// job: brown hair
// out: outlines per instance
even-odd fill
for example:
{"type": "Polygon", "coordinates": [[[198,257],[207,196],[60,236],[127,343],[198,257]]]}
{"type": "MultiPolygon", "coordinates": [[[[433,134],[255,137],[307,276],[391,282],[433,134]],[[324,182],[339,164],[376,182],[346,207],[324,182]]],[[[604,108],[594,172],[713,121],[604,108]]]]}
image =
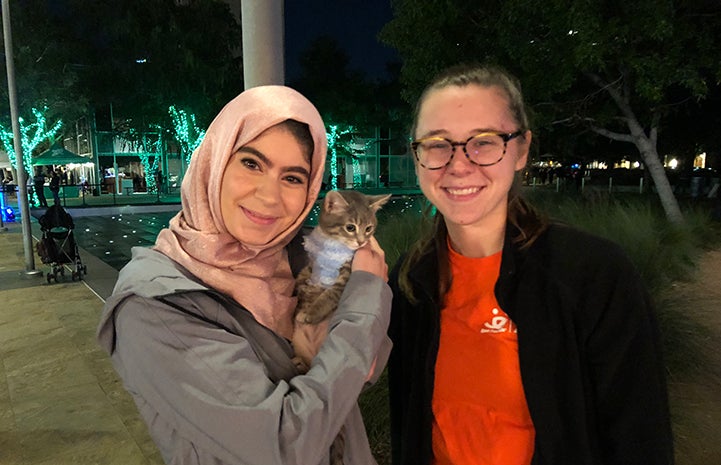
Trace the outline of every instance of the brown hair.
{"type": "MultiPolygon", "coordinates": [[[[510,113],[518,125],[520,131],[531,129],[519,81],[500,67],[477,65],[460,65],[449,68],[437,75],[425,89],[418,100],[415,108],[410,138],[414,139],[421,107],[427,97],[431,92],[449,87],[464,87],[473,85],[486,88],[493,87],[498,88],[506,97],[510,113]]],[[[439,277],[438,290],[441,303],[451,285],[451,277],[447,246],[447,228],[442,214],[436,211],[433,217],[433,225],[428,234],[420,239],[412,246],[401,265],[399,276],[399,286],[406,297],[412,302],[416,302],[408,277],[409,272],[423,256],[429,253],[435,246],[439,277]]],[[[508,196],[508,221],[519,232],[511,239],[523,249],[529,247],[547,227],[547,220],[534,209],[520,194],[520,178],[516,177],[508,196]]]]}
{"type": "Polygon", "coordinates": [[[292,119],[287,119],[277,125],[278,127],[288,131],[296,140],[303,149],[305,158],[309,163],[314,150],[314,143],[310,129],[308,125],[292,119]]]}

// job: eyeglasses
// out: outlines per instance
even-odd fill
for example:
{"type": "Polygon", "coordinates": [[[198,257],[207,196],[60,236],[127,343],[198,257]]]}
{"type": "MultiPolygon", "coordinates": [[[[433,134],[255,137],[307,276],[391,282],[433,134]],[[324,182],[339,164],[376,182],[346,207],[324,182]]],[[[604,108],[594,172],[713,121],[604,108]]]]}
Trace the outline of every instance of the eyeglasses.
{"type": "Polygon", "coordinates": [[[479,166],[489,166],[499,163],[503,158],[506,152],[508,142],[522,134],[522,129],[512,133],[488,132],[477,134],[469,138],[464,142],[457,142],[441,137],[430,137],[417,140],[411,143],[411,147],[417,160],[422,167],[431,170],[436,170],[447,166],[451,161],[455,153],[455,147],[462,146],[467,159],[472,163],[479,166]]]}

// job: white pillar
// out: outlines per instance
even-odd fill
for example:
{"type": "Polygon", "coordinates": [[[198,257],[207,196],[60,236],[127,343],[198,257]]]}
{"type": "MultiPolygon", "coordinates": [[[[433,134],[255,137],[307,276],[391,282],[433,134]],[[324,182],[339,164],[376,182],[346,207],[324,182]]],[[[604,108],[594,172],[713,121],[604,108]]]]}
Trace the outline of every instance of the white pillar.
{"type": "Polygon", "coordinates": [[[35,269],[34,255],[32,237],[30,211],[28,202],[27,187],[28,170],[33,168],[24,166],[23,152],[19,122],[19,116],[16,86],[11,21],[9,0],[2,0],[1,6],[2,12],[2,22],[9,102],[13,135],[13,145],[15,153],[17,169],[14,174],[14,180],[18,187],[18,205],[20,210],[26,275],[42,275],[42,271],[35,269]]]}
{"type": "Polygon", "coordinates": [[[276,84],[281,86],[285,83],[284,60],[284,0],[242,0],[241,9],[244,85],[245,89],[262,85],[276,84]]]}

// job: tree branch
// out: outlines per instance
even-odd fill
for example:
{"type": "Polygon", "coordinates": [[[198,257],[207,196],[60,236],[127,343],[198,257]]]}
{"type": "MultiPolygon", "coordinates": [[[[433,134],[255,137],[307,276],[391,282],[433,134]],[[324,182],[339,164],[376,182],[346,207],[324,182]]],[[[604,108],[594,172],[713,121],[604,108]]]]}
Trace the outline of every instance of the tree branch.
{"type": "Polygon", "coordinates": [[[44,57],[50,46],[51,45],[47,45],[45,48],[35,61],[35,63],[38,63],[43,60],[44,57]]]}
{"type": "Polygon", "coordinates": [[[618,141],[634,143],[634,139],[631,135],[627,134],[620,133],[612,131],[592,125],[591,126],[591,130],[596,133],[603,136],[613,140],[618,141]]]}
{"type": "MultiPolygon", "coordinates": [[[[594,73],[586,73],[590,80],[607,91],[610,96],[626,119],[626,123],[629,125],[629,129],[633,132],[632,126],[634,127],[638,126],[638,130],[643,131],[638,122],[638,119],[631,108],[627,97],[620,92],[611,84],[607,85],[605,83],[601,78],[601,77],[594,73]]],[[[627,89],[625,82],[622,82],[624,89],[627,89]]],[[[619,81],[618,80],[613,82],[614,84],[619,81]]]]}

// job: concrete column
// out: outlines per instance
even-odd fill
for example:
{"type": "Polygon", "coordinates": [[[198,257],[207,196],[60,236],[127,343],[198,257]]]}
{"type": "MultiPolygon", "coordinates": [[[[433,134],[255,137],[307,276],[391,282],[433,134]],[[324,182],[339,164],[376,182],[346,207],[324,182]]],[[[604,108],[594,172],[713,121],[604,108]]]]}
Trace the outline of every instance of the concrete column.
{"type": "Polygon", "coordinates": [[[242,0],[241,11],[243,58],[244,88],[248,89],[256,86],[274,84],[281,85],[285,84],[284,55],[284,0],[242,0]]]}

